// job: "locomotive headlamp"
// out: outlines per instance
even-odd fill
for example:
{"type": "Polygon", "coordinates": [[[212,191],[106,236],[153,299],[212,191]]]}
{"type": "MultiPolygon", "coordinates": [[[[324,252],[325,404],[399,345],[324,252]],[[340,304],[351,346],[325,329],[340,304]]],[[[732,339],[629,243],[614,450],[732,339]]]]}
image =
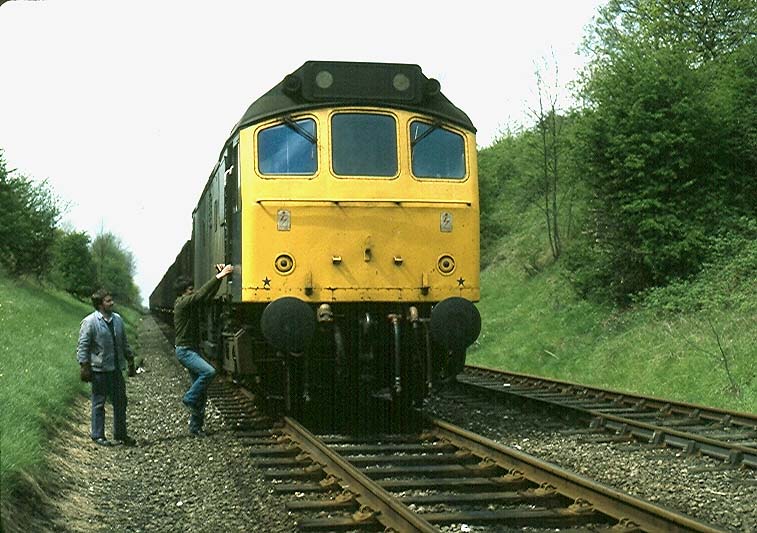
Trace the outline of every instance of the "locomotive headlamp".
{"type": "Polygon", "coordinates": [[[438,260],[437,266],[440,273],[444,275],[449,275],[454,271],[456,266],[455,261],[453,257],[449,255],[442,255],[438,260]]]}
{"type": "Polygon", "coordinates": [[[275,259],[275,267],[278,272],[285,275],[291,273],[293,270],[295,265],[293,257],[291,255],[284,253],[278,255],[275,259]]]}
{"type": "Polygon", "coordinates": [[[399,73],[394,76],[393,81],[393,86],[396,90],[401,91],[406,91],[410,86],[410,80],[406,74],[399,73]]]}
{"type": "MultiPolygon", "coordinates": [[[[418,65],[398,64],[381,64],[373,63],[309,61],[304,66],[301,77],[302,85],[301,95],[307,102],[320,101],[349,100],[418,103],[435,91],[427,89],[427,80],[418,65]]],[[[287,91],[288,82],[285,78],[284,90],[287,91]]],[[[431,89],[435,86],[432,82],[431,89]]]]}
{"type": "Polygon", "coordinates": [[[327,89],[333,85],[334,79],[332,73],[327,70],[322,70],[316,74],[315,81],[317,86],[322,89],[327,89]]]}

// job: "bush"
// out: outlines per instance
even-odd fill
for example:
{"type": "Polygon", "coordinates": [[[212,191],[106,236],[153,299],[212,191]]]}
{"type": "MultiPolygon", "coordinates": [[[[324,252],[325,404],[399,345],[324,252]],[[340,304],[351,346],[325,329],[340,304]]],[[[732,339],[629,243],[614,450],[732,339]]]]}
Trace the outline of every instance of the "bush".
{"type": "Polygon", "coordinates": [[[73,232],[58,232],[53,251],[54,262],[50,276],[52,282],[58,287],[80,299],[85,299],[95,291],[95,267],[89,245],[91,240],[85,232],[71,231],[73,232]]]}
{"type": "Polygon", "coordinates": [[[677,280],[664,287],[651,289],[640,294],[635,300],[645,308],[666,313],[682,313],[703,310],[733,310],[747,313],[757,311],[757,286],[754,281],[757,277],[757,220],[743,217],[732,222],[731,226],[710,241],[710,255],[699,275],[689,280],[677,280]]]}
{"type": "MultiPolygon", "coordinates": [[[[697,276],[711,258],[712,248],[728,226],[723,215],[754,217],[754,199],[757,195],[757,160],[754,149],[757,132],[757,87],[754,59],[757,48],[753,33],[741,30],[752,25],[755,9],[746,3],[739,3],[731,15],[736,23],[703,32],[699,20],[670,15],[678,11],[660,8],[658,2],[613,0],[604,8],[595,28],[594,59],[583,86],[583,96],[589,106],[579,129],[581,169],[592,192],[591,218],[580,246],[570,263],[573,278],[581,292],[610,298],[616,303],[627,304],[637,294],[697,276]],[[729,46],[722,49],[695,46],[689,39],[723,33],[729,46]]],[[[712,2],[705,9],[730,10],[728,2],[712,2]]]]}
{"type": "Polygon", "coordinates": [[[41,278],[49,269],[52,258],[52,246],[55,239],[55,228],[61,213],[58,199],[53,195],[46,182],[36,183],[24,176],[7,170],[0,151],[0,263],[10,275],[32,274],[41,278]]]}
{"type": "Polygon", "coordinates": [[[134,283],[133,278],[135,270],[135,263],[132,253],[123,245],[118,237],[110,233],[105,232],[96,236],[91,245],[91,250],[97,276],[96,275],[98,285],[111,291],[116,301],[135,306],[139,305],[139,290],[134,283]]]}

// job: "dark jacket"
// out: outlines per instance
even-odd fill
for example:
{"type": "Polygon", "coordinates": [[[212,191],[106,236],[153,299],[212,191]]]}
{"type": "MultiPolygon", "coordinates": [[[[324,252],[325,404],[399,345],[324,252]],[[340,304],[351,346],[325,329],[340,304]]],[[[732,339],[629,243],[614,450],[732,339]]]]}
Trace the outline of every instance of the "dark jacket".
{"type": "Polygon", "coordinates": [[[195,348],[199,348],[199,309],[202,303],[209,301],[214,297],[221,283],[220,279],[213,277],[198,290],[188,295],[179,296],[176,300],[174,306],[174,315],[175,345],[195,348]]]}

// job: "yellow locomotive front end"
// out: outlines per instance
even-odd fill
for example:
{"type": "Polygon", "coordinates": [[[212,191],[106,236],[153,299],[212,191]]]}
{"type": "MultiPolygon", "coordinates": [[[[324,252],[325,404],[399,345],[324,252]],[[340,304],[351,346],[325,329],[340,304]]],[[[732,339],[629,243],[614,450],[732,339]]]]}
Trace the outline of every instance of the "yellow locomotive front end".
{"type": "Polygon", "coordinates": [[[433,118],[405,111],[366,107],[353,107],[319,110],[265,122],[240,132],[240,153],[243,242],[242,300],[246,302],[269,302],[289,295],[310,303],[337,302],[437,302],[455,295],[476,302],[479,297],[479,222],[477,178],[474,135],[454,126],[438,124],[433,118]],[[276,157],[290,157],[284,162],[274,162],[276,157]]]}
{"type": "Polygon", "coordinates": [[[380,404],[389,404],[393,422],[405,423],[412,404],[423,398],[436,383],[453,377],[464,365],[465,351],[480,332],[480,317],[473,303],[479,300],[479,207],[475,131],[469,119],[440,93],[438,81],[426,78],[416,65],[308,62],[251,106],[231,137],[215,173],[225,176],[226,245],[227,259],[240,266],[228,294],[234,311],[227,314],[224,369],[253,376],[267,398],[287,412],[320,416],[331,408],[330,422],[350,420],[344,413],[381,412],[380,404]]]}

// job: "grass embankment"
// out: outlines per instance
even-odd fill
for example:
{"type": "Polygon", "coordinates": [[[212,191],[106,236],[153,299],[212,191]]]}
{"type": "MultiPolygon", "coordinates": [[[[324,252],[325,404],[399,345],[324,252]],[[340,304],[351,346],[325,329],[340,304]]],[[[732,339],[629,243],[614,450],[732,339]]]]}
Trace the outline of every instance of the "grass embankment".
{"type": "MultiPolygon", "coordinates": [[[[653,307],[639,307],[621,312],[579,299],[564,278],[559,262],[538,270],[531,267],[539,262],[523,250],[545,249],[538,236],[542,234],[537,216],[531,216],[498,244],[499,256],[482,274],[482,298],[479,306],[483,323],[481,337],[468,353],[468,363],[545,376],[614,389],[749,412],[757,412],[757,306],[748,304],[736,307],[724,305],[703,310],[672,313],[653,307]]],[[[694,292],[702,288],[721,290],[711,269],[688,287],[694,292]]],[[[735,289],[754,294],[747,284],[735,289]]]]}
{"type": "MultiPolygon", "coordinates": [[[[78,395],[88,392],[90,386],[79,381],[79,373],[75,355],[80,321],[93,308],[60,291],[44,288],[29,282],[11,280],[0,272],[0,407],[0,488],[0,507],[6,512],[19,482],[22,478],[40,479],[44,473],[44,457],[48,438],[58,423],[67,417],[73,400],[78,395]]],[[[118,306],[116,310],[125,318],[130,342],[133,346],[137,343],[133,333],[138,315],[135,311],[118,306]]]]}

